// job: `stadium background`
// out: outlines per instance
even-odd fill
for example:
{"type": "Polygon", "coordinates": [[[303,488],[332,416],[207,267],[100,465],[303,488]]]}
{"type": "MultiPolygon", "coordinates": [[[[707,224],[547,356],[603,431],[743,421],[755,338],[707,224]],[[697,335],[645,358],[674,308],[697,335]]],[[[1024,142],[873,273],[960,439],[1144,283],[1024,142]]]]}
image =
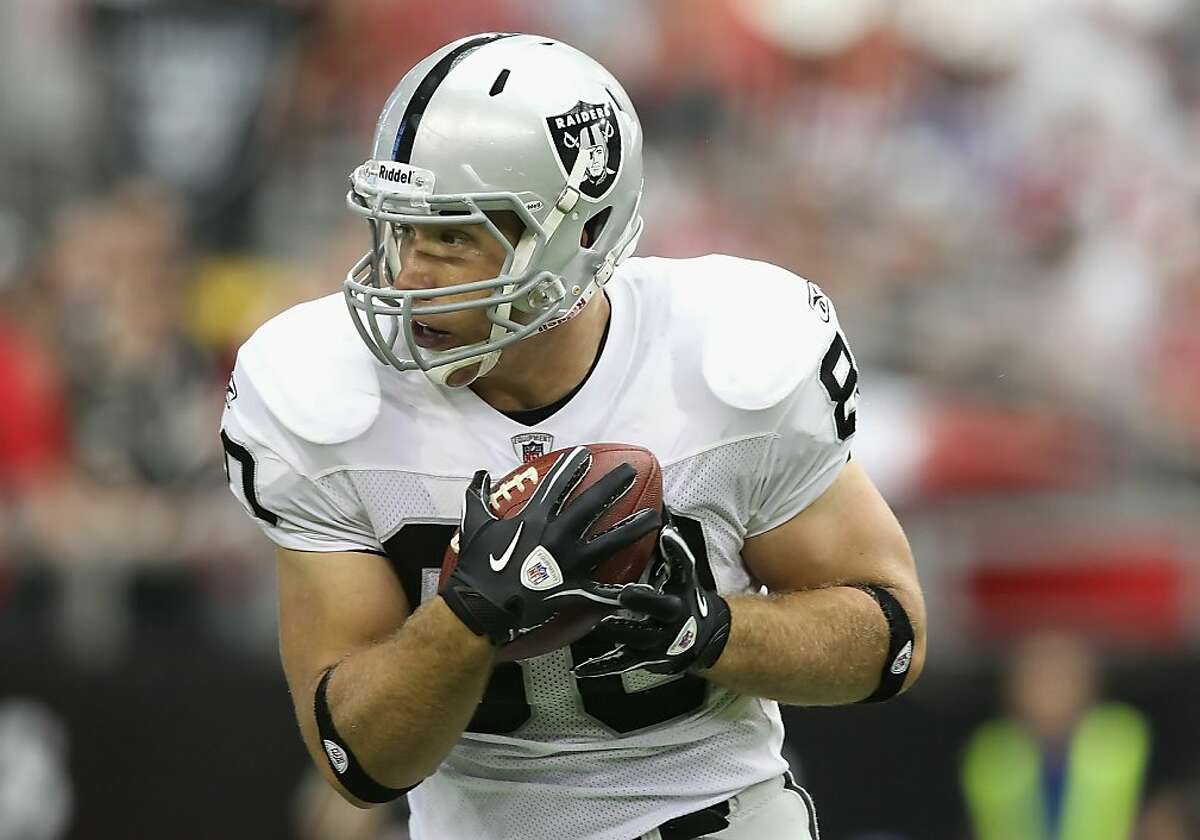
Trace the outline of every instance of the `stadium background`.
{"type": "Polygon", "coordinates": [[[886,707],[788,711],[789,744],[821,809],[825,837],[936,840],[970,836],[959,767],[971,732],[1024,693],[1087,706],[1092,664],[1099,696],[1132,704],[1148,723],[1151,741],[1138,838],[1200,837],[1200,593],[1200,162],[1200,7],[1186,0],[707,0],[537,2],[5,0],[0,6],[0,685],[0,837],[403,837],[403,815],[345,813],[310,783],[275,652],[271,550],[226,492],[216,427],[236,346],[265,318],[297,301],[337,290],[367,231],[342,208],[347,172],[364,158],[377,109],[404,69],[444,41],[481,29],[534,31],[562,38],[605,62],[630,90],[647,131],[647,229],[639,253],[681,256],[720,251],[773,261],[821,284],[836,303],[863,372],[859,456],[891,499],[913,542],[930,605],[931,660],[917,689],[886,707]]]}

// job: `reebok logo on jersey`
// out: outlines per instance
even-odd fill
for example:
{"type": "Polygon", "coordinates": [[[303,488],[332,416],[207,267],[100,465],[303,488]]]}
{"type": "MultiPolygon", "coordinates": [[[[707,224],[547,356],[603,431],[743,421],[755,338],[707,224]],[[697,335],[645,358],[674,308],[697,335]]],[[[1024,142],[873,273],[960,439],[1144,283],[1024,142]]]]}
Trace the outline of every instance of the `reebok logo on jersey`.
{"type": "Polygon", "coordinates": [[[831,305],[829,300],[818,286],[811,281],[807,281],[808,289],[808,301],[811,308],[816,312],[823,322],[829,323],[831,317],[831,305]]]}
{"type": "Polygon", "coordinates": [[[345,752],[339,745],[332,741],[327,739],[322,742],[331,763],[338,774],[344,774],[348,767],[348,757],[345,752]]]}
{"type": "Polygon", "coordinates": [[[687,651],[692,647],[696,639],[697,633],[697,623],[694,616],[689,618],[667,651],[667,656],[675,656],[687,651]]]}
{"type": "Polygon", "coordinates": [[[498,560],[493,554],[489,553],[489,563],[492,570],[497,573],[502,572],[508,563],[519,539],[525,522],[521,522],[509,545],[498,560]]]}
{"type": "Polygon", "coordinates": [[[542,546],[538,546],[535,550],[530,553],[522,565],[521,572],[521,579],[522,585],[531,590],[540,591],[551,589],[562,584],[564,579],[560,569],[552,554],[542,546]]]}
{"type": "Polygon", "coordinates": [[[907,672],[911,664],[913,649],[913,643],[909,640],[897,655],[890,667],[891,674],[900,675],[907,672]]]}

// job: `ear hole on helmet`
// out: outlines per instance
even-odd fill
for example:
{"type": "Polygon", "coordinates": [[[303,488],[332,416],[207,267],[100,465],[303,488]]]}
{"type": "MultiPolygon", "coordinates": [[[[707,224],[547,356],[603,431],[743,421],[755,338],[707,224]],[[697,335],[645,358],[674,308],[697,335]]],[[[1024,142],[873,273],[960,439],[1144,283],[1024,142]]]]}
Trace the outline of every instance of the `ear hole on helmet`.
{"type": "Polygon", "coordinates": [[[524,223],[515,211],[496,210],[485,212],[488,217],[513,246],[517,245],[524,233],[525,229],[524,223]]]}
{"type": "Polygon", "coordinates": [[[591,247],[598,239],[602,233],[607,223],[612,211],[612,206],[608,206],[601,210],[595,214],[585,222],[582,233],[580,243],[582,247],[591,247]]]}

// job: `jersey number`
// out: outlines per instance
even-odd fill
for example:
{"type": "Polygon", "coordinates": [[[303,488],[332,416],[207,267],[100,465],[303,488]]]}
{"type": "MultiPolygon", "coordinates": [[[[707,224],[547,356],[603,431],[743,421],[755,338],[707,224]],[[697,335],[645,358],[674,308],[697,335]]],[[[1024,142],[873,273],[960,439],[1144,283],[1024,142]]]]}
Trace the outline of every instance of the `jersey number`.
{"type": "Polygon", "coordinates": [[[229,438],[222,428],[220,435],[223,448],[226,454],[224,465],[227,478],[232,484],[232,476],[230,472],[228,460],[230,456],[241,465],[242,489],[244,495],[255,516],[274,526],[278,523],[278,516],[260,504],[255,488],[255,463],[251,452],[247,449],[229,438]]]}
{"type": "MultiPolygon", "coordinates": [[[[632,692],[626,691],[622,677],[616,676],[576,680],[583,707],[587,714],[614,731],[624,733],[658,724],[698,709],[705,700],[709,683],[693,675],[684,675],[648,688],[632,692]]],[[[489,734],[509,734],[523,726],[531,715],[522,667],[518,662],[504,662],[496,666],[475,714],[465,729],[471,732],[489,734]]],[[[423,569],[440,569],[443,553],[455,529],[455,525],[417,524],[406,526],[385,544],[412,604],[419,602],[423,569]],[[398,563],[400,557],[406,558],[405,565],[398,563]]],[[[699,521],[675,514],[675,519],[691,545],[702,546],[697,555],[699,577],[706,588],[713,588],[714,584],[699,521]]],[[[607,651],[604,642],[585,637],[570,645],[573,661],[578,662],[607,651]]]]}
{"type": "Polygon", "coordinates": [[[839,331],[834,337],[821,363],[819,375],[820,380],[834,406],[833,417],[839,440],[845,440],[856,431],[856,411],[854,407],[858,381],[858,372],[845,340],[839,331]],[[844,359],[845,374],[842,380],[838,379],[839,368],[844,359]]]}

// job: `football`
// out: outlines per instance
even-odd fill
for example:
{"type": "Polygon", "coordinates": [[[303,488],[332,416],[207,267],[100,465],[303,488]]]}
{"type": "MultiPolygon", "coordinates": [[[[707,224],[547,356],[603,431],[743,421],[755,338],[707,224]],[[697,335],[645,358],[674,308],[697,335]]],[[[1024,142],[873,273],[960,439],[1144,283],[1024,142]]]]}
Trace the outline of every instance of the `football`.
{"type": "MultiPolygon", "coordinates": [[[[601,443],[586,445],[593,457],[589,469],[568,498],[566,506],[583,491],[621,463],[629,464],[637,472],[634,484],[586,533],[593,537],[642,509],[659,509],[662,504],[662,472],[656,457],[644,448],[628,444],[601,443]]],[[[503,646],[498,653],[498,662],[538,656],[571,643],[589,632],[605,614],[604,607],[570,606],[563,609],[549,622],[503,646]]],[[[490,502],[493,511],[499,519],[517,515],[560,456],[571,450],[557,450],[523,464],[493,484],[490,502]]],[[[652,532],[599,564],[593,571],[593,579],[605,583],[627,583],[639,580],[654,553],[657,535],[652,532]]],[[[458,536],[457,530],[444,555],[439,586],[444,584],[457,562],[458,536]]]]}

